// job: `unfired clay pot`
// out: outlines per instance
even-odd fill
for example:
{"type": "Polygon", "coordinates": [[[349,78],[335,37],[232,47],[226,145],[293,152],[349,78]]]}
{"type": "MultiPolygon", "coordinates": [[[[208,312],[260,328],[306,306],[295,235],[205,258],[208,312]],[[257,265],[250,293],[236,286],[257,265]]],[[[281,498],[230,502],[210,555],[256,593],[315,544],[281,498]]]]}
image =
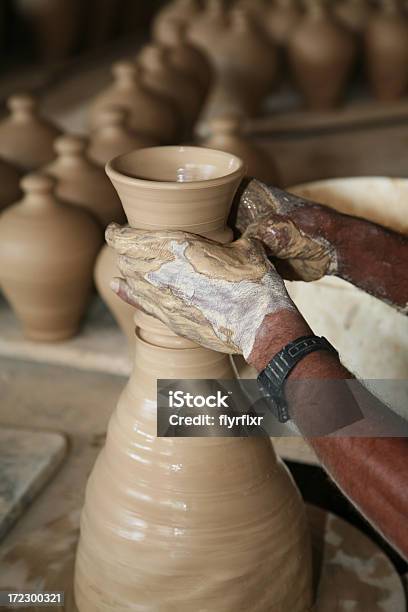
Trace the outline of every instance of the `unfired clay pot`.
{"type": "MultiPolygon", "coordinates": [[[[270,612],[275,606],[293,612],[304,612],[311,607],[311,562],[308,532],[303,504],[291,478],[267,438],[156,438],[157,378],[205,379],[232,378],[233,374],[228,356],[195,346],[192,342],[176,336],[160,323],[137,311],[134,369],[109,425],[106,444],[97,461],[88,483],[76,561],[75,584],[76,601],[79,612],[114,612],[122,610],[233,611],[253,609],[259,612],[270,612]]],[[[231,201],[243,174],[243,166],[239,159],[219,151],[187,147],[146,149],[123,156],[110,163],[107,170],[119,193],[131,226],[145,228],[180,228],[224,241],[231,239],[231,232],[224,227],[231,201]]]]}
{"type": "Polygon", "coordinates": [[[274,0],[273,4],[264,13],[264,25],[273,42],[280,47],[284,47],[287,45],[289,38],[302,16],[298,0],[274,0]]]}
{"type": "Polygon", "coordinates": [[[378,99],[386,101],[398,99],[406,92],[408,81],[408,19],[403,14],[399,7],[397,0],[382,0],[380,10],[372,15],[365,33],[365,48],[367,69],[373,92],[378,99]]]}
{"type": "Polygon", "coordinates": [[[95,259],[101,243],[101,232],[96,222],[87,212],[60,202],[54,195],[54,179],[42,174],[31,174],[22,179],[22,188],[26,194],[22,200],[4,211],[0,216],[0,285],[21,323],[26,336],[33,340],[47,342],[60,341],[75,335],[89,300],[92,287],[92,273],[95,259]]]}
{"type": "Polygon", "coordinates": [[[247,175],[258,179],[271,185],[279,185],[279,174],[275,163],[271,157],[262,149],[251,142],[249,138],[244,135],[243,130],[243,122],[241,118],[236,116],[226,116],[214,119],[210,123],[210,137],[204,142],[204,146],[214,149],[218,149],[233,154],[242,159],[245,165],[247,175]]]}
{"type": "Polygon", "coordinates": [[[187,39],[187,26],[183,22],[176,20],[172,20],[167,23],[166,27],[159,31],[156,35],[155,40],[167,50],[170,64],[201,86],[201,91],[202,99],[206,97],[213,79],[213,69],[208,55],[187,39]]]}
{"type": "Polygon", "coordinates": [[[152,146],[156,144],[152,138],[142,134],[136,134],[128,125],[128,117],[129,113],[124,109],[116,106],[111,106],[100,112],[97,118],[97,124],[90,134],[90,141],[87,153],[93,161],[104,168],[107,162],[120,155],[136,149],[152,146]]]}
{"type": "Polygon", "coordinates": [[[153,37],[159,39],[166,30],[169,24],[175,21],[187,25],[201,12],[200,0],[173,0],[166,4],[157,14],[153,21],[152,30],[153,37]]]}
{"type": "Polygon", "coordinates": [[[56,139],[55,148],[58,157],[45,168],[46,172],[53,176],[57,179],[57,195],[63,200],[86,209],[95,216],[103,229],[112,221],[123,223],[124,215],[121,203],[102,169],[88,158],[86,153],[87,143],[85,139],[78,136],[66,135],[56,139]]]}
{"type": "Polygon", "coordinates": [[[52,160],[54,156],[53,144],[56,138],[61,132],[58,128],[39,115],[36,101],[31,95],[16,95],[9,98],[8,105],[11,114],[0,122],[0,154],[3,158],[16,166],[24,173],[38,168],[52,160]]]}
{"type": "Polygon", "coordinates": [[[355,47],[353,35],[337,22],[328,11],[325,0],[308,0],[307,12],[291,35],[288,48],[290,63],[297,83],[307,103],[311,108],[320,109],[334,107],[345,93],[348,78],[355,56],[355,47]]]}
{"type": "Polygon", "coordinates": [[[115,105],[126,109],[129,113],[129,120],[130,126],[135,132],[150,135],[156,142],[167,143],[177,142],[179,137],[181,118],[171,102],[151,90],[145,83],[143,72],[133,61],[120,61],[113,66],[114,83],[95,98],[91,105],[90,112],[90,123],[93,127],[97,125],[99,114],[108,107],[115,105]]]}
{"type": "Polygon", "coordinates": [[[144,70],[146,83],[151,90],[171,101],[180,113],[183,119],[184,133],[189,134],[198,118],[203,104],[203,98],[196,81],[189,76],[175,68],[171,63],[168,57],[166,48],[155,44],[151,44],[144,47],[138,56],[137,60],[144,70]]]}
{"type": "Polygon", "coordinates": [[[106,305],[109,309],[128,340],[130,350],[132,353],[134,349],[135,333],[135,326],[134,319],[135,309],[125,302],[120,299],[111,289],[110,284],[112,279],[121,276],[116,264],[116,253],[105,244],[100,252],[96,262],[94,274],[95,283],[99,294],[106,305]]]}
{"type": "Polygon", "coordinates": [[[20,173],[14,165],[0,158],[0,210],[17,201],[21,194],[20,189],[20,173]]]}
{"type": "Polygon", "coordinates": [[[336,16],[342,24],[353,32],[359,34],[363,32],[368,24],[368,22],[372,12],[372,8],[367,0],[343,0],[335,5],[335,14],[336,16]]]}

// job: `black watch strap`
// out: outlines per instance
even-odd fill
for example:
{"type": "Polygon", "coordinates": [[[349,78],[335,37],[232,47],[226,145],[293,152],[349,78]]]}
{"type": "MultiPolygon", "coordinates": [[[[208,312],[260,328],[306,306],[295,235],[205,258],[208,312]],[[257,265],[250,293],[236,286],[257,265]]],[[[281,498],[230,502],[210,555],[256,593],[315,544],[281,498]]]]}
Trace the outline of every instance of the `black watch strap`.
{"type": "Polygon", "coordinates": [[[290,373],[299,362],[307,355],[318,350],[326,350],[338,355],[336,349],[330,344],[326,338],[315,336],[303,336],[285,346],[282,350],[278,352],[265,368],[259,375],[257,379],[260,386],[267,397],[272,400],[275,415],[281,423],[285,423],[290,420],[288,406],[285,398],[284,389],[285,382],[290,373]]]}

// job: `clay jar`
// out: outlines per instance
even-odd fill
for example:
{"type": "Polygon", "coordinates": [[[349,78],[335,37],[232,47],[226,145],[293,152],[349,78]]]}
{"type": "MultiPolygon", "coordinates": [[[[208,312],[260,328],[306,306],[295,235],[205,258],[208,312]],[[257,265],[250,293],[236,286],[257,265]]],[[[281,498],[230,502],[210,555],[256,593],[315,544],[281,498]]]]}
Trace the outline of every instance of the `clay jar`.
{"type": "MultiPolygon", "coordinates": [[[[106,444],[98,458],[88,482],[75,570],[75,597],[79,612],[91,612],[144,609],[189,612],[193,610],[247,610],[248,606],[260,612],[268,612],[275,607],[293,612],[304,612],[311,607],[311,557],[304,507],[287,470],[277,458],[268,438],[157,438],[157,380],[161,378],[186,379],[223,379],[234,377],[228,356],[199,347],[188,340],[176,336],[162,324],[136,310],[136,325],[134,369],[109,425],[106,444]],[[278,571],[279,579],[271,579],[278,571]]],[[[232,199],[244,172],[242,161],[228,153],[201,148],[174,147],[139,150],[108,163],[107,171],[120,195],[130,224],[140,228],[183,229],[225,242],[232,237],[225,225],[232,199]]]]}
{"type": "Polygon", "coordinates": [[[240,117],[234,116],[227,116],[214,119],[210,122],[211,135],[203,144],[211,149],[217,149],[231,153],[242,159],[246,167],[246,174],[251,177],[254,177],[270,185],[280,185],[279,174],[275,163],[271,157],[264,151],[253,143],[243,134],[243,121],[240,117]]]}
{"type": "Polygon", "coordinates": [[[335,14],[336,16],[342,24],[353,32],[359,34],[363,32],[368,24],[372,11],[371,7],[369,5],[368,0],[344,0],[335,5],[335,14]]]}
{"type": "Polygon", "coordinates": [[[105,108],[99,113],[96,121],[97,125],[92,131],[90,135],[90,144],[87,152],[90,158],[96,163],[104,168],[107,162],[120,155],[131,151],[135,149],[152,146],[156,144],[153,139],[141,134],[137,134],[130,129],[128,125],[128,113],[125,109],[115,106],[105,108]]]}
{"type": "Polygon", "coordinates": [[[21,194],[20,189],[20,174],[16,167],[10,163],[0,158],[0,210],[17,201],[21,194]]]}
{"type": "Polygon", "coordinates": [[[180,113],[183,121],[184,136],[190,134],[192,129],[200,114],[203,102],[203,98],[199,88],[191,77],[173,67],[170,62],[165,48],[154,44],[150,44],[143,48],[138,56],[137,60],[144,71],[146,84],[156,93],[171,101],[180,113]]]}
{"type": "Polygon", "coordinates": [[[129,112],[129,126],[137,133],[145,134],[162,144],[166,143],[177,142],[179,138],[181,119],[174,105],[168,100],[150,89],[146,84],[142,69],[130,61],[117,62],[113,67],[114,83],[95,98],[91,105],[90,112],[90,126],[96,126],[98,122],[98,115],[105,109],[114,105],[123,108],[129,112]]]}
{"type": "Polygon", "coordinates": [[[47,342],[60,341],[75,335],[89,300],[92,287],[92,273],[95,259],[101,243],[101,232],[97,224],[87,212],[60,202],[54,195],[54,181],[51,177],[41,174],[26,175],[21,184],[25,194],[22,200],[4,211],[0,216],[0,283],[4,293],[21,323],[25,335],[32,340],[47,342]]]}
{"type": "Polygon", "coordinates": [[[202,98],[205,98],[209,90],[213,77],[213,70],[208,56],[195,45],[189,42],[187,35],[186,25],[178,20],[172,20],[167,23],[166,27],[158,31],[155,38],[156,42],[167,49],[169,60],[172,66],[200,85],[202,98]]]}
{"type": "Polygon", "coordinates": [[[36,100],[31,95],[14,95],[8,99],[7,104],[11,114],[0,122],[0,154],[3,158],[16,166],[24,173],[39,168],[53,159],[54,155],[53,145],[54,141],[61,131],[38,113],[36,100]]]}
{"type": "Polygon", "coordinates": [[[336,106],[340,99],[344,95],[349,75],[355,55],[355,48],[353,35],[334,20],[328,9],[324,0],[309,0],[307,7],[307,12],[291,35],[288,48],[290,63],[297,83],[309,107],[316,109],[326,109],[336,106]]]}
{"type": "Polygon", "coordinates": [[[396,0],[382,0],[381,9],[371,16],[365,34],[365,47],[367,70],[374,95],[379,99],[385,101],[396,100],[405,93],[408,83],[408,21],[400,9],[396,0]]]}
{"type": "Polygon", "coordinates": [[[114,250],[105,245],[101,250],[96,262],[94,273],[94,279],[99,294],[128,340],[131,353],[134,349],[135,333],[135,326],[134,319],[135,309],[125,302],[120,299],[111,289],[110,284],[113,278],[121,276],[116,264],[116,260],[117,256],[114,250]]]}
{"type": "Polygon", "coordinates": [[[78,136],[66,135],[57,139],[55,146],[57,158],[45,168],[46,172],[58,179],[57,188],[57,195],[66,202],[86,209],[97,219],[103,230],[112,220],[121,223],[124,219],[124,213],[118,198],[103,170],[88,158],[86,153],[87,143],[85,139],[78,136]]]}
{"type": "Polygon", "coordinates": [[[176,21],[185,25],[187,25],[201,12],[201,8],[199,0],[173,0],[173,1],[164,6],[157,14],[153,21],[152,30],[153,37],[159,41],[166,31],[169,25],[176,21]]]}
{"type": "Polygon", "coordinates": [[[298,0],[275,0],[270,8],[264,12],[263,21],[263,25],[274,43],[280,47],[286,47],[290,36],[301,18],[302,14],[300,9],[298,0]]]}

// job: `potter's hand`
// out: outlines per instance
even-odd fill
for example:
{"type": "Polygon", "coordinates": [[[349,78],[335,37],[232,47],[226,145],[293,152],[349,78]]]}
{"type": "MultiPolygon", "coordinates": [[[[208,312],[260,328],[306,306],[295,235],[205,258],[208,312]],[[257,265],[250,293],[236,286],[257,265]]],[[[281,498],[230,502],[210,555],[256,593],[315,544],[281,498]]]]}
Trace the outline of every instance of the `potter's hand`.
{"type": "Polygon", "coordinates": [[[236,212],[235,227],[246,237],[252,237],[262,241],[271,257],[284,261],[285,265],[278,268],[287,278],[309,281],[316,280],[327,274],[335,273],[337,265],[336,249],[330,240],[326,231],[327,224],[334,213],[325,207],[292,195],[277,188],[267,186],[253,178],[241,191],[236,212]]]}
{"type": "Polygon", "coordinates": [[[111,224],[106,231],[107,243],[118,252],[118,266],[124,278],[114,280],[112,288],[122,299],[159,319],[179,335],[184,336],[208,348],[227,353],[243,353],[245,357],[251,353],[257,333],[266,315],[280,311],[295,311],[282,280],[266,256],[262,245],[256,240],[243,238],[231,244],[225,245],[179,231],[146,231],[111,224]]]}

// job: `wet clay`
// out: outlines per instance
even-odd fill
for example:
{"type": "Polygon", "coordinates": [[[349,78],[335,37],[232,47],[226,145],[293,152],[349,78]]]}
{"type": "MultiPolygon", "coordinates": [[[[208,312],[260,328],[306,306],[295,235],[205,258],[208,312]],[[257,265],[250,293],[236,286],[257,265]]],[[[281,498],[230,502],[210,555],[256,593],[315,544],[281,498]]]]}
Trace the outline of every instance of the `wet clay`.
{"type": "Polygon", "coordinates": [[[279,173],[275,163],[271,156],[245,136],[243,127],[245,123],[243,119],[236,115],[227,115],[211,120],[209,124],[211,135],[203,144],[209,148],[222,150],[235,155],[243,160],[245,164],[247,176],[256,178],[269,184],[278,185],[280,182],[279,173]]]}
{"type": "Polygon", "coordinates": [[[124,214],[120,201],[102,169],[89,159],[86,152],[87,146],[87,140],[78,136],[67,135],[59,137],[54,145],[58,157],[44,169],[58,180],[57,187],[57,194],[60,198],[69,203],[87,209],[99,222],[103,229],[112,221],[123,222],[124,214]]]}
{"type": "MultiPolygon", "coordinates": [[[[136,317],[137,328],[134,369],[109,425],[106,444],[97,461],[88,483],[81,523],[81,535],[76,559],[75,588],[76,603],[80,612],[106,612],[174,609],[178,611],[227,612],[242,610],[250,612],[305,612],[311,608],[311,561],[308,529],[302,501],[288,473],[276,456],[268,438],[156,438],[156,416],[157,378],[208,379],[234,377],[228,357],[197,346],[177,336],[161,324],[137,310],[136,317]]],[[[176,221],[188,231],[227,241],[232,234],[224,226],[232,198],[244,171],[239,159],[221,152],[187,147],[182,149],[139,151],[123,156],[109,165],[108,172],[121,197],[129,220],[134,227],[151,227],[151,217],[146,203],[150,197],[150,207],[163,212],[163,217],[154,214],[153,229],[177,229],[176,221]],[[191,165],[197,178],[177,183],[178,169],[184,166],[184,177],[191,176],[191,165]],[[219,201],[212,207],[213,197],[219,201]]]]}
{"type": "Polygon", "coordinates": [[[25,335],[32,340],[47,342],[61,341],[76,334],[91,293],[94,261],[101,244],[101,233],[98,225],[87,212],[60,202],[54,195],[55,180],[43,174],[31,174],[22,179],[22,188],[25,194],[22,200],[6,209],[0,216],[0,282],[3,292],[21,323],[25,335]]]}
{"type": "Polygon", "coordinates": [[[294,77],[301,92],[308,106],[314,109],[330,108],[338,104],[345,92],[348,79],[355,56],[355,45],[353,35],[336,21],[330,13],[326,0],[309,0],[307,4],[307,12],[297,25],[290,38],[288,49],[289,59],[294,77]]]}
{"type": "Polygon", "coordinates": [[[108,107],[117,106],[126,109],[129,114],[129,125],[137,133],[146,134],[157,142],[164,144],[177,142],[179,137],[181,118],[171,101],[151,90],[145,83],[143,70],[132,61],[122,61],[115,64],[112,69],[114,80],[113,84],[95,98],[91,104],[89,115],[90,124],[94,128],[98,123],[98,115],[108,107]]]}
{"type": "Polygon", "coordinates": [[[368,23],[364,38],[367,69],[368,74],[374,94],[378,99],[386,101],[399,99],[406,91],[408,84],[408,20],[400,8],[397,0],[382,0],[379,10],[373,14],[368,23]]]}
{"type": "Polygon", "coordinates": [[[129,113],[125,109],[115,106],[111,106],[100,112],[96,119],[96,127],[91,131],[89,146],[87,152],[90,158],[96,163],[104,168],[107,162],[120,155],[136,149],[148,147],[155,145],[154,139],[144,134],[136,134],[130,127],[128,123],[129,113]]]}
{"type": "Polygon", "coordinates": [[[57,127],[39,115],[36,99],[29,95],[15,95],[8,99],[7,104],[11,114],[0,122],[0,154],[3,158],[19,168],[21,172],[29,172],[39,168],[54,159],[54,141],[62,133],[57,127]]]}

